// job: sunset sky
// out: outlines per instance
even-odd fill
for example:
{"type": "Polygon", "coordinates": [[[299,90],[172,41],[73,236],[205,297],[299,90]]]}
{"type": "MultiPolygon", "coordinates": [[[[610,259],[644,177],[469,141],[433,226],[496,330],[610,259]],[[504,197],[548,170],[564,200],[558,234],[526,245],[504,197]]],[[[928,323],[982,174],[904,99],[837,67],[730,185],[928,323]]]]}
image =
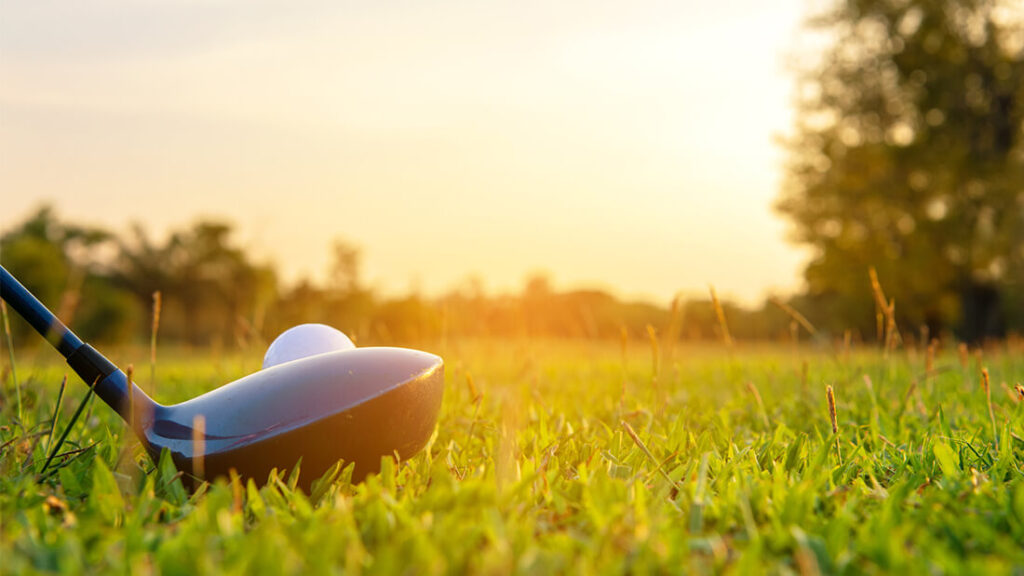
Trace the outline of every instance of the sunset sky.
{"type": "Polygon", "coordinates": [[[790,126],[793,76],[786,66],[807,1],[534,2],[175,2],[7,2],[0,19],[0,230],[5,230],[47,200],[66,218],[125,230],[132,220],[146,223],[156,236],[206,215],[236,222],[240,242],[260,258],[274,261],[287,280],[324,273],[334,237],[362,246],[366,280],[387,294],[416,287],[429,295],[448,290],[475,273],[490,291],[517,290],[530,272],[545,269],[560,288],[595,287],[664,303],[675,293],[704,294],[710,282],[723,294],[753,303],[769,289],[795,290],[805,254],[785,241],[785,224],[770,210],[782,172],[783,152],[774,140],[790,126]]]}

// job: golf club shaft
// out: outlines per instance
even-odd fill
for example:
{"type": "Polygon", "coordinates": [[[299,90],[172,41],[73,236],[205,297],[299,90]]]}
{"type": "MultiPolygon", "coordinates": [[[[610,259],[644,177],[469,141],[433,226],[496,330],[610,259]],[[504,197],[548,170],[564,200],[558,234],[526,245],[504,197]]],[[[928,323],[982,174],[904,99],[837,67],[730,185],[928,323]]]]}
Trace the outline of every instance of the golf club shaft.
{"type": "Polygon", "coordinates": [[[97,396],[113,408],[127,421],[133,424],[140,423],[139,414],[152,414],[155,403],[133,383],[129,384],[123,372],[91,346],[85,343],[66,326],[15,278],[0,265],[0,296],[41,335],[64,356],[68,364],[82,379],[86,384],[94,388],[97,396]]]}
{"type": "Polygon", "coordinates": [[[4,268],[0,265],[0,296],[23,318],[41,335],[66,358],[72,355],[84,343],[72,332],[17,280],[4,268]]]}

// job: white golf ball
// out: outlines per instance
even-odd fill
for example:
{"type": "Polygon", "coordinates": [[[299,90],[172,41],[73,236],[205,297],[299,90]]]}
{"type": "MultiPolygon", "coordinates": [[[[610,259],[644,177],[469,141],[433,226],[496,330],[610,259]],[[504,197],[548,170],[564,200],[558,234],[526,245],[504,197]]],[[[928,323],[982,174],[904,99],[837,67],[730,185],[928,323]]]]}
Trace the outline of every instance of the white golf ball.
{"type": "Polygon", "coordinates": [[[266,352],[263,362],[264,369],[297,359],[335,351],[355,348],[353,342],[342,332],[332,327],[322,324],[301,324],[285,331],[274,340],[266,352]]]}

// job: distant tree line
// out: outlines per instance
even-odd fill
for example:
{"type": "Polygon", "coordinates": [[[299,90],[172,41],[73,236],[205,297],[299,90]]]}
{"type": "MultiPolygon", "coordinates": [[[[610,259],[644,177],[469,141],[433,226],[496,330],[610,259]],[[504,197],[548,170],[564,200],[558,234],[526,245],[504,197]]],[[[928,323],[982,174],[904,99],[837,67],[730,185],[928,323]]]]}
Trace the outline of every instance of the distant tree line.
{"type": "MultiPolygon", "coordinates": [[[[646,340],[653,329],[658,337],[690,341],[722,341],[724,328],[710,296],[661,303],[627,302],[600,290],[556,291],[544,274],[528,277],[519,293],[489,295],[475,278],[436,298],[414,293],[385,299],[366,286],[361,276],[361,250],[342,241],[334,243],[328,279],[320,285],[307,279],[285,285],[272,265],[258,263],[233,241],[231,223],[203,219],[156,242],[141,225],[124,235],[62,220],[46,205],[0,236],[0,262],[85,339],[93,341],[145,343],[151,332],[155,293],[160,292],[160,342],[199,346],[244,347],[264,344],[289,327],[304,322],[322,322],[343,330],[361,344],[401,344],[444,338],[491,337],[539,337],[646,340]]],[[[820,305],[815,295],[798,295],[748,308],[723,299],[719,304],[732,338],[743,341],[790,341],[807,339],[810,333],[796,318],[803,311],[818,340],[875,341],[871,291],[866,268],[856,281],[868,317],[853,326],[820,305]]],[[[11,318],[16,340],[25,345],[36,341],[27,325],[15,317],[11,318]]],[[[909,324],[908,314],[899,317],[908,339],[917,338],[923,325],[909,324]]],[[[942,324],[932,335],[955,328],[942,324]]]]}
{"type": "MultiPolygon", "coordinates": [[[[530,277],[518,294],[489,295],[475,279],[439,297],[429,298],[413,292],[397,298],[381,298],[365,285],[360,275],[360,250],[341,241],[332,246],[332,263],[325,284],[304,280],[286,286],[272,266],[255,262],[232,240],[232,224],[204,219],[157,242],[139,225],[123,236],[101,229],[62,221],[50,207],[42,207],[0,237],[0,262],[83,337],[95,341],[144,343],[150,336],[155,293],[161,293],[159,339],[165,343],[234,347],[268,341],[286,328],[306,321],[331,324],[363,343],[399,343],[441,338],[511,336],[618,339],[622,337],[648,339],[648,326],[686,340],[714,340],[720,338],[721,329],[710,299],[694,299],[661,306],[645,302],[625,302],[599,290],[556,291],[544,275],[530,277]]],[[[734,338],[760,340],[787,338],[791,334],[790,317],[774,306],[749,310],[727,301],[721,303],[734,338]]],[[[18,342],[34,342],[27,324],[12,318],[18,342]]]]}

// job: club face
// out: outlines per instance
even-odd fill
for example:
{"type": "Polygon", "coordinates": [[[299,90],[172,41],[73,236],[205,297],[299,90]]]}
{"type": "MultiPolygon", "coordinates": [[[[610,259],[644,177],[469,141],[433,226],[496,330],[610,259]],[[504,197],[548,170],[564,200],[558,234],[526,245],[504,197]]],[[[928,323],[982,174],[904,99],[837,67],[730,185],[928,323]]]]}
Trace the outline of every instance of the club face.
{"type": "Polygon", "coordinates": [[[355,463],[354,479],[377,470],[382,456],[411,457],[427,443],[436,422],[443,393],[443,361],[435,355],[401,348],[364,348],[333,352],[282,364],[253,374],[181,404],[157,408],[143,431],[149,450],[154,456],[167,447],[179,469],[192,472],[201,452],[205,475],[209,478],[235,471],[261,482],[272,468],[289,469],[302,457],[302,481],[307,485],[339,460],[355,463]],[[205,432],[198,436],[195,425],[201,415],[205,432]]]}

